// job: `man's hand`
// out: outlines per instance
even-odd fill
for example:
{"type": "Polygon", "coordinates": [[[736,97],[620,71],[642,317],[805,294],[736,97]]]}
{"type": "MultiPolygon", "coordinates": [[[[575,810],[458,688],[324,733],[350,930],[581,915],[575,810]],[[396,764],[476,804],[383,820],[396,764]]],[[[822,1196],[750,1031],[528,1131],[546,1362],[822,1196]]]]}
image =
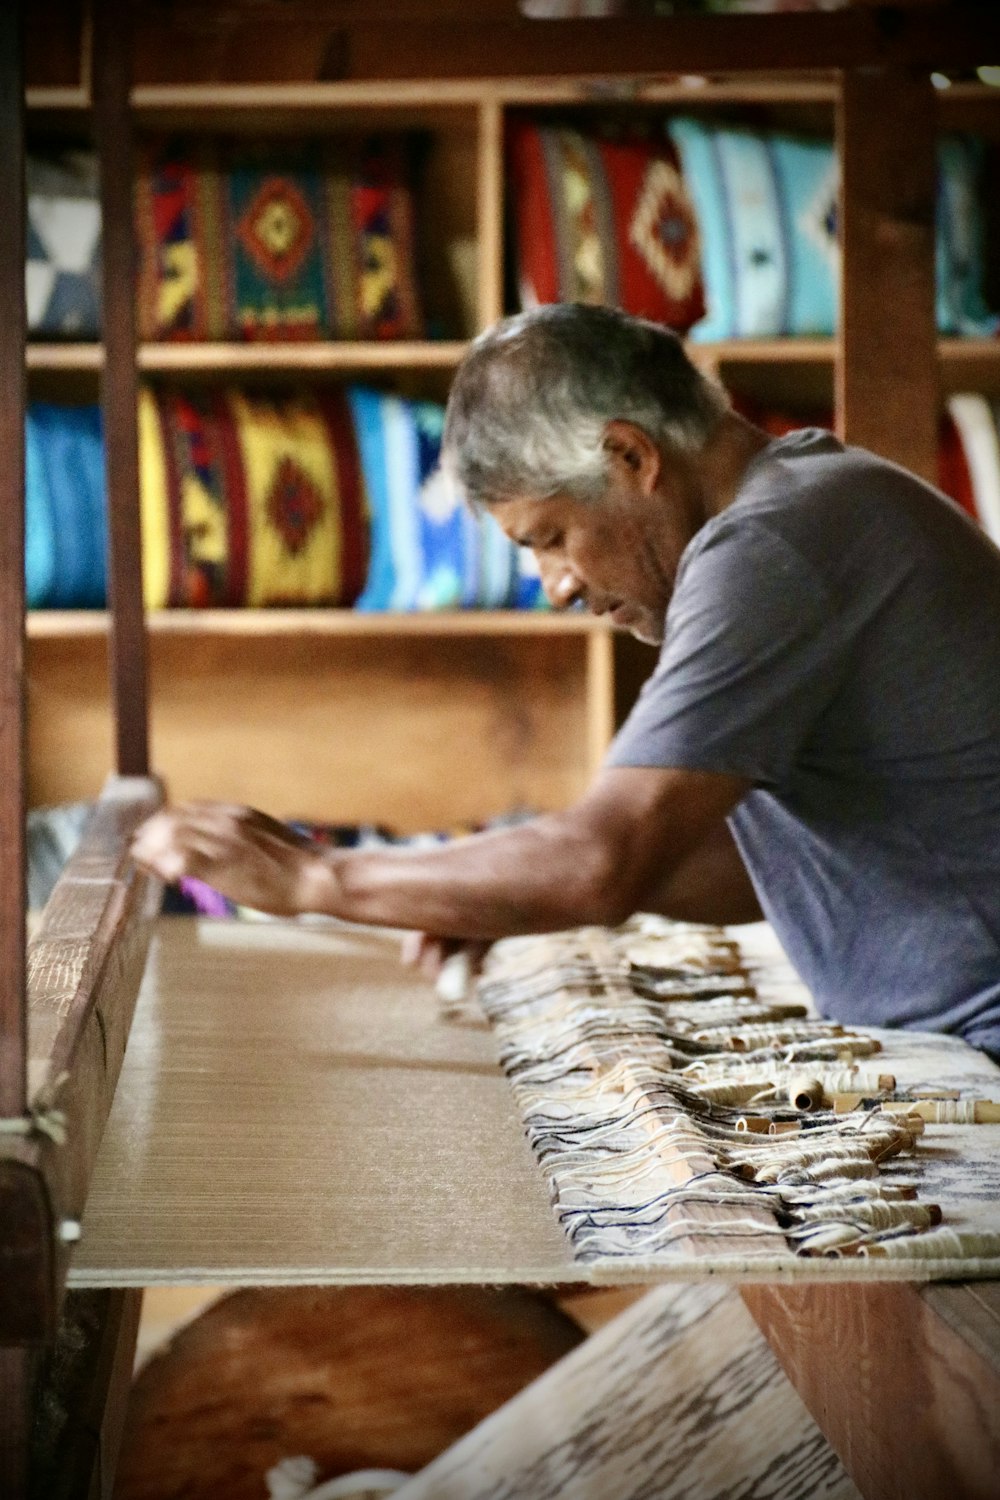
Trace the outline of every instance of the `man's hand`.
{"type": "Polygon", "coordinates": [[[293,915],[317,909],[318,892],[333,875],[321,852],[305,838],[253,808],[206,802],[183,804],[157,812],[138,829],[130,851],[137,864],[170,883],[187,876],[202,880],[236,903],[278,915],[293,915]]]}
{"type": "Polygon", "coordinates": [[[471,978],[477,978],[481,970],[485,956],[492,944],[484,941],[469,941],[440,937],[427,933],[414,931],[405,933],[401,948],[401,960],[404,965],[415,968],[427,978],[436,981],[447,963],[459,955],[463,955],[467,961],[471,978]]]}

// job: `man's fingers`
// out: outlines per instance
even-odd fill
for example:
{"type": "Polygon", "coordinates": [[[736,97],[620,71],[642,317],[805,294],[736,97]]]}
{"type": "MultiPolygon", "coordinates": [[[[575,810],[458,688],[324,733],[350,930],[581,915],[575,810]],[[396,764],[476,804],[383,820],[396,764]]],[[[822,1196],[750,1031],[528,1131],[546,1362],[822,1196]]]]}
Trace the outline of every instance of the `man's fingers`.
{"type": "Polygon", "coordinates": [[[419,931],[409,931],[404,933],[401,941],[400,958],[403,965],[407,967],[416,967],[420,960],[424,944],[427,940],[427,935],[419,931]]]}
{"type": "Polygon", "coordinates": [[[489,943],[438,937],[424,932],[409,932],[404,935],[401,947],[401,961],[408,966],[417,968],[423,976],[434,983],[439,999],[447,1006],[459,1006],[467,1000],[481,971],[484,958],[490,947],[489,943]]]}
{"type": "Polygon", "coordinates": [[[469,948],[464,946],[445,958],[439,969],[435,983],[435,990],[440,1001],[447,1007],[459,1007],[465,1004],[471,995],[475,978],[472,955],[469,948]]]}

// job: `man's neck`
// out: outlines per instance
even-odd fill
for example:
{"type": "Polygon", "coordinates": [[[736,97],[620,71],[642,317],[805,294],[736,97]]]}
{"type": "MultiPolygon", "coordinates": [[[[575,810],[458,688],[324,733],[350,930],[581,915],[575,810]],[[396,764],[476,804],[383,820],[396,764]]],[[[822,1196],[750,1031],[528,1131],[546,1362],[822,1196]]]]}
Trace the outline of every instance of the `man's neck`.
{"type": "Polygon", "coordinates": [[[698,459],[698,476],[706,520],[718,515],[730,505],[738,493],[748,466],[758,453],[773,440],[768,434],[734,412],[729,412],[723,418],[698,459]]]}

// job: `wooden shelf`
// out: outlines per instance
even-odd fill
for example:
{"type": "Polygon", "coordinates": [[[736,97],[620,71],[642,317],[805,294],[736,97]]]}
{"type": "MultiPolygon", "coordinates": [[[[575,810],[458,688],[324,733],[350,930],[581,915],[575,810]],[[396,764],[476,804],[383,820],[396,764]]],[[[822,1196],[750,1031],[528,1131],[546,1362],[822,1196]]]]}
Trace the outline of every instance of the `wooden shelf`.
{"type": "MultiPolygon", "coordinates": [[[[151,615],[148,639],[152,762],[177,799],[204,797],[254,805],[330,822],[378,822],[407,831],[467,825],[514,808],[559,809],[581,796],[603,759],[615,726],[616,658],[623,643],[609,623],[586,615],[527,610],[372,615],[347,609],[163,611],[151,615]]],[[[29,613],[26,657],[30,806],[77,801],[96,795],[113,757],[113,725],[108,689],[108,616],[100,611],[29,613]]]]}
{"type": "Polygon", "coordinates": [[[777,339],[734,339],[703,343],[690,341],[686,350],[695,362],[716,364],[737,363],[744,364],[833,363],[836,350],[836,340],[830,337],[804,337],[777,339]]]}
{"type": "MultiPolygon", "coordinates": [[[[364,370],[452,369],[458,364],[467,346],[463,340],[436,341],[268,343],[148,343],[138,349],[138,368],[145,373],[179,373],[184,374],[275,371],[328,372],[364,370]]],[[[27,348],[27,368],[34,371],[93,372],[103,368],[103,346],[97,342],[64,344],[32,343],[27,348]]]]}
{"type": "MultiPolygon", "coordinates": [[[[132,92],[133,109],[143,123],[165,116],[193,115],[218,117],[256,112],[268,112],[268,126],[285,111],[300,121],[311,112],[382,109],[396,113],[409,109],[476,108],[486,100],[509,105],[676,103],[684,105],[834,103],[837,83],[833,72],[817,71],[806,75],[744,75],[669,75],[611,79],[543,77],[532,79],[499,76],[489,79],[396,80],[376,81],[137,85],[132,92]]],[[[32,113],[76,111],[83,113],[91,108],[87,93],[81,88],[38,88],[27,90],[27,108],[32,113]]]]}
{"type": "Polygon", "coordinates": [[[965,365],[972,368],[977,365],[993,367],[1000,361],[1000,338],[942,338],[938,345],[938,354],[946,368],[955,368],[965,365]]]}
{"type": "MultiPolygon", "coordinates": [[[[639,103],[708,107],[722,105],[835,104],[837,84],[834,72],[818,70],[806,75],[672,75],[611,78],[539,78],[443,79],[433,82],[400,80],[327,82],[184,84],[138,84],[132,91],[132,104],[141,123],[161,123],[161,117],[197,116],[202,117],[247,116],[267,112],[269,129],[275,118],[287,113],[299,124],[311,113],[382,110],[396,114],[410,110],[473,109],[488,101],[512,106],[639,103]]],[[[90,98],[83,87],[28,88],[26,104],[31,115],[90,113],[90,98]]],[[[975,82],[957,82],[936,92],[943,108],[1000,103],[1000,88],[975,82]]]]}
{"type": "MultiPolygon", "coordinates": [[[[469,346],[464,340],[445,341],[265,343],[153,343],[140,346],[137,361],[142,372],[179,374],[286,371],[307,373],[364,370],[454,369],[469,346]]],[[[836,339],[827,336],[762,340],[748,339],[688,344],[688,352],[696,362],[715,364],[832,364],[836,356],[836,339]]],[[[98,371],[103,365],[103,347],[97,342],[65,344],[31,343],[27,350],[27,368],[36,371],[98,371]]],[[[1000,339],[947,337],[939,340],[938,355],[946,368],[1000,365],[1000,339]]]]}
{"type": "MultiPolygon", "coordinates": [[[[148,629],[155,636],[299,637],[303,636],[357,638],[516,636],[543,635],[551,636],[612,635],[615,628],[607,620],[576,611],[560,612],[538,609],[428,611],[408,613],[359,611],[348,609],[233,609],[182,609],[153,612],[147,616],[148,629]]],[[[39,640],[75,639],[105,635],[108,630],[108,613],[100,610],[43,610],[31,610],[26,617],[28,638],[39,640]]]]}

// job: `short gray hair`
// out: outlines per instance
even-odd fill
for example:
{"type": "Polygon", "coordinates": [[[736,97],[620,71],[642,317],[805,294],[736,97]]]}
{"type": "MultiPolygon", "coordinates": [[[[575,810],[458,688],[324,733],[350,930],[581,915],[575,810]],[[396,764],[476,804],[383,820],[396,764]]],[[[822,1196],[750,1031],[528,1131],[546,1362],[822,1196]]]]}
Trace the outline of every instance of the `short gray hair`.
{"type": "Polygon", "coordinates": [[[663,326],[631,317],[608,307],[577,304],[551,304],[501,321],[475,339],[458,370],[449,396],[442,448],[443,465],[474,506],[520,495],[543,498],[564,492],[580,500],[596,500],[607,486],[607,458],[603,443],[607,422],[618,419],[635,423],[665,451],[699,451],[729,407],[725,393],[690,362],[678,337],[663,326]]]}

